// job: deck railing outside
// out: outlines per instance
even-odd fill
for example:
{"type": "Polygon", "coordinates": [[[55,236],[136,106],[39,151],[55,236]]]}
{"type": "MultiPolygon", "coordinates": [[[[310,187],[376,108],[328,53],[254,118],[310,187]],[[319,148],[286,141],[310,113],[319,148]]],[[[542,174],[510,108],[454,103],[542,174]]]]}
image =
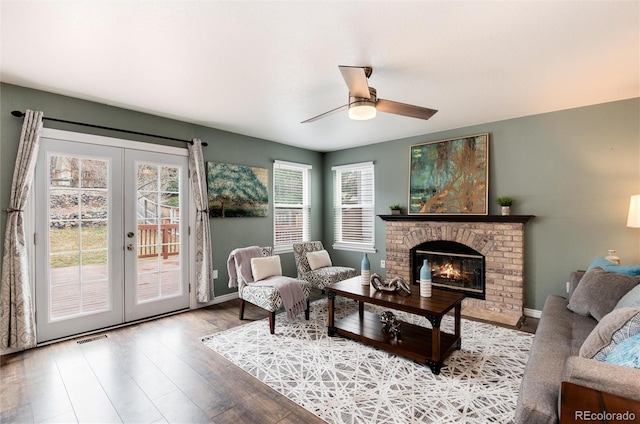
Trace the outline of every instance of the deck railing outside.
{"type": "Polygon", "coordinates": [[[150,225],[144,224],[138,225],[138,257],[143,258],[152,257],[161,255],[164,260],[170,256],[175,255],[179,255],[179,223],[173,224],[160,224],[160,232],[157,225],[150,225]],[[158,238],[160,238],[161,252],[158,252],[158,246],[159,242],[158,238]]]}

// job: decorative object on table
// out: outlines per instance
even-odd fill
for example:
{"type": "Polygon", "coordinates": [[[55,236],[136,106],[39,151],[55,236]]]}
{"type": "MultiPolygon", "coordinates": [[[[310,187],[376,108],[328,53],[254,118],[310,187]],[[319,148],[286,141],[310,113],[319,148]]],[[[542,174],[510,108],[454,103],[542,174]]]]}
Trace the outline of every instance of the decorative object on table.
{"type": "Polygon", "coordinates": [[[419,282],[420,284],[420,297],[432,297],[432,286],[431,273],[430,266],[427,259],[424,259],[422,267],[420,269],[420,278],[419,282]]]}
{"type": "Polygon", "coordinates": [[[400,328],[401,324],[397,319],[394,313],[390,311],[385,311],[380,314],[380,321],[382,324],[382,330],[388,333],[396,339],[401,339],[400,328]]]}
{"type": "Polygon", "coordinates": [[[375,273],[370,276],[371,285],[378,291],[395,292],[404,292],[407,294],[411,294],[411,290],[410,287],[405,280],[400,277],[396,277],[389,282],[385,282],[379,274],[375,273]]]}
{"type": "Polygon", "coordinates": [[[631,196],[628,217],[627,226],[633,228],[640,228],[640,194],[631,196]]]}
{"type": "Polygon", "coordinates": [[[617,257],[617,251],[613,249],[610,249],[604,259],[616,265],[620,265],[620,259],[618,255],[617,257]]]}
{"type": "Polygon", "coordinates": [[[424,143],[411,146],[410,155],[409,203],[408,214],[461,214],[488,215],[488,199],[487,195],[488,183],[488,167],[489,133],[484,133],[458,138],[424,143]]]}
{"type": "Polygon", "coordinates": [[[266,217],[268,213],[268,184],[269,174],[268,169],[223,163],[207,162],[207,173],[208,201],[210,216],[215,217],[266,217]]]}
{"type": "Polygon", "coordinates": [[[370,261],[369,261],[367,253],[365,253],[361,262],[361,284],[364,286],[368,286],[370,283],[370,261]]]}
{"type": "Polygon", "coordinates": [[[501,196],[496,199],[496,201],[501,207],[501,215],[505,216],[509,216],[510,214],[510,208],[514,202],[514,198],[509,196],[501,196]]]}
{"type": "Polygon", "coordinates": [[[388,206],[391,211],[391,214],[394,215],[400,215],[401,213],[401,208],[399,204],[393,204],[388,206]]]}

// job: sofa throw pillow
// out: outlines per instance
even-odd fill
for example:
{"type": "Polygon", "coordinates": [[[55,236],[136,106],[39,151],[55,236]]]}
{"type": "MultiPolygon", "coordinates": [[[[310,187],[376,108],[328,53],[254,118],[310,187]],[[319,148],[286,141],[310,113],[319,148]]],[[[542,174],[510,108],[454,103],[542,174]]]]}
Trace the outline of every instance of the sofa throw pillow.
{"type": "Polygon", "coordinates": [[[640,265],[618,265],[611,262],[602,257],[598,257],[591,263],[587,269],[587,271],[595,267],[599,267],[609,272],[614,272],[632,276],[640,276],[640,265]]]}
{"type": "Polygon", "coordinates": [[[618,309],[626,307],[640,307],[640,284],[639,284],[623,296],[616,305],[613,309],[618,309]]]}
{"type": "Polygon", "coordinates": [[[311,270],[315,270],[319,268],[332,266],[331,260],[329,255],[326,250],[322,250],[318,251],[312,252],[307,252],[307,259],[309,263],[311,270]]]}
{"type": "Polygon", "coordinates": [[[621,298],[628,292],[640,283],[640,277],[633,277],[623,274],[608,272],[599,267],[595,267],[585,273],[572,295],[568,304],[568,308],[575,313],[586,316],[591,316],[599,321],[607,314],[611,312],[621,298]]]}
{"type": "Polygon", "coordinates": [[[582,357],[604,361],[610,352],[619,344],[630,337],[640,334],[640,307],[635,308],[622,308],[614,310],[602,318],[602,319],[587,337],[580,348],[579,355],[582,357]]]}
{"type": "Polygon", "coordinates": [[[640,333],[635,336],[628,338],[614,348],[612,352],[607,357],[605,362],[617,365],[640,369],[640,333]]]}
{"type": "Polygon", "coordinates": [[[274,255],[274,256],[251,258],[251,268],[254,281],[259,281],[272,276],[281,276],[282,274],[281,263],[279,255],[274,255]]]}

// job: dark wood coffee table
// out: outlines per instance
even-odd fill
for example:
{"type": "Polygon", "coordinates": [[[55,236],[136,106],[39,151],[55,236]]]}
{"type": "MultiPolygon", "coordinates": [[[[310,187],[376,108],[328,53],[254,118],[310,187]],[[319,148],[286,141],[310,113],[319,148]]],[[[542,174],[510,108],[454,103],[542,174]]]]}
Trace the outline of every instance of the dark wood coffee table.
{"type": "Polygon", "coordinates": [[[461,294],[434,288],[430,298],[419,297],[419,287],[412,286],[412,295],[377,291],[371,286],[362,286],[359,276],[330,285],[325,288],[328,294],[328,336],[337,336],[337,335],[383,349],[390,352],[404,356],[422,364],[428,365],[434,374],[439,374],[444,360],[452,351],[461,348],[461,303],[465,296],[461,294]],[[382,329],[379,315],[364,310],[365,302],[426,317],[432,325],[432,329],[404,322],[401,322],[401,336],[398,340],[382,329]],[[359,311],[341,319],[336,322],[334,318],[334,300],[337,295],[358,301],[359,311]],[[455,332],[451,334],[439,331],[442,317],[455,308],[455,332]]]}

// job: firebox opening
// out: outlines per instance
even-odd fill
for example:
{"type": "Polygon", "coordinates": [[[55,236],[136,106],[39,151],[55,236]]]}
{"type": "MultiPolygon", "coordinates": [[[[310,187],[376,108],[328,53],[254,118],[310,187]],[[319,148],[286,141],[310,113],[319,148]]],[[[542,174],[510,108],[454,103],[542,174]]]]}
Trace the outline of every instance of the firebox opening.
{"type": "Polygon", "coordinates": [[[466,296],[485,300],[485,259],[483,255],[468,246],[455,242],[441,240],[426,242],[415,247],[412,251],[412,280],[414,284],[419,284],[419,274],[424,258],[428,260],[431,270],[433,286],[448,290],[465,292],[466,296]]]}

